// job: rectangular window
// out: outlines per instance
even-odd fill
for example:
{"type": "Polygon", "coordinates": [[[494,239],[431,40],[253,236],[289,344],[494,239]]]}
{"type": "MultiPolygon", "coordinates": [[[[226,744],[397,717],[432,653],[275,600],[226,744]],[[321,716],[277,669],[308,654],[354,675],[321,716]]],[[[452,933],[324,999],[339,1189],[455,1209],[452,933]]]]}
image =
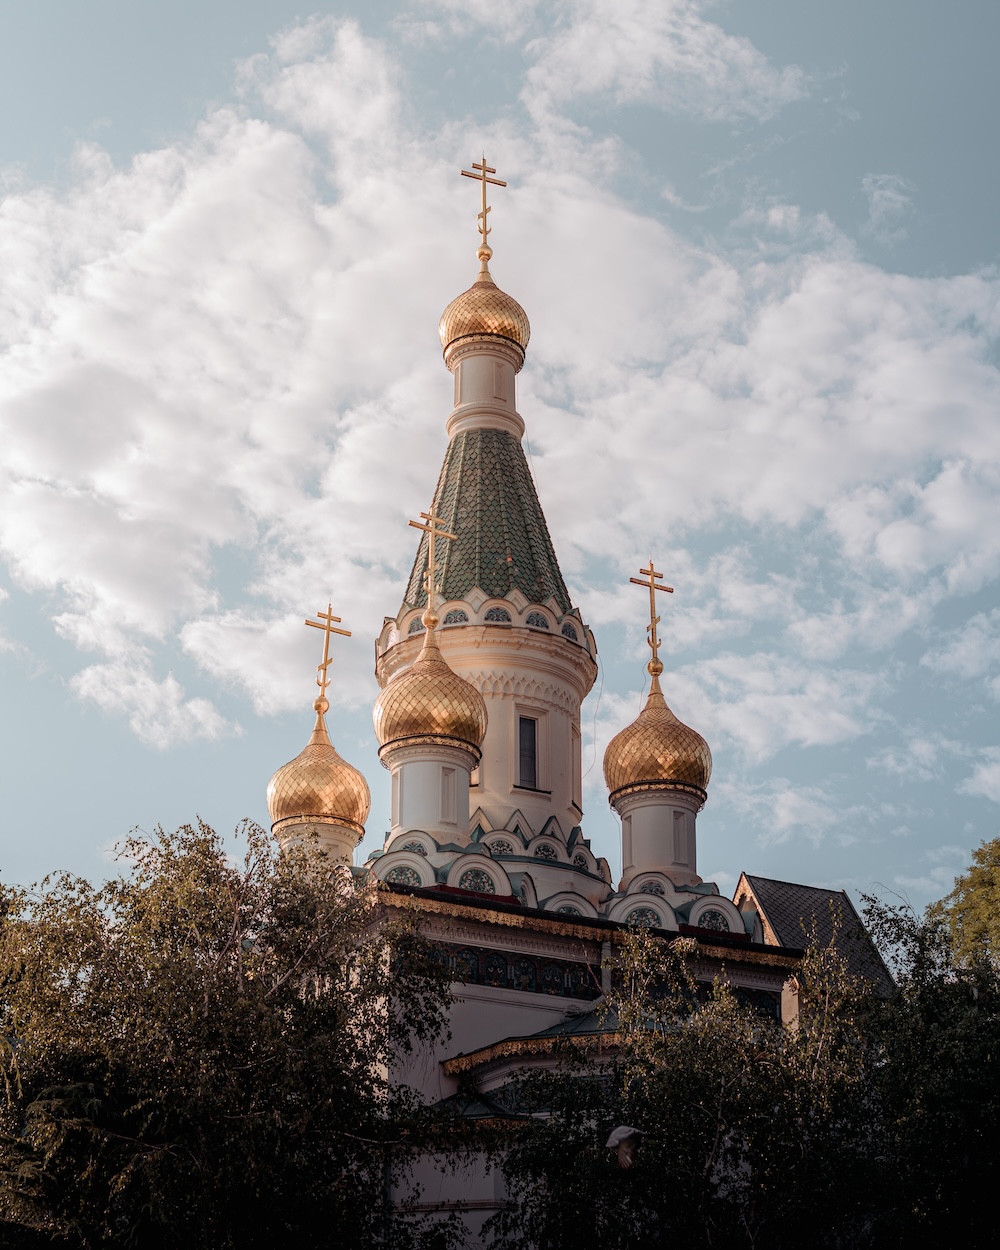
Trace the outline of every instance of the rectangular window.
{"type": "Polygon", "coordinates": [[[674,818],[674,863],[680,865],[687,865],[687,840],[684,819],[685,813],[675,810],[673,814],[674,818]]]}
{"type": "Polygon", "coordinates": [[[502,401],[506,401],[505,368],[503,364],[496,362],[494,368],[494,398],[502,401]]]}
{"type": "Polygon", "coordinates": [[[441,818],[443,823],[454,823],[456,819],[456,801],[455,768],[442,768],[441,777],[441,818]]]}
{"type": "Polygon", "coordinates": [[[527,717],[519,717],[519,785],[526,788],[537,789],[537,720],[527,717]]]}

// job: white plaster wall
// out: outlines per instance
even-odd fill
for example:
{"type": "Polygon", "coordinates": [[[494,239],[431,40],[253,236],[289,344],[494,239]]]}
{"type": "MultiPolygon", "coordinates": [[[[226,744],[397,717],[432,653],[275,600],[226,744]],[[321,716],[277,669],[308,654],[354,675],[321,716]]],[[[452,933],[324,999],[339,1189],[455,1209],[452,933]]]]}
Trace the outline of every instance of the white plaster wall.
{"type": "Polygon", "coordinates": [[[701,804],[696,797],[680,791],[654,790],[627,795],[616,800],[615,807],[622,819],[623,873],[620,888],[625,889],[637,874],[656,871],[666,874],[677,884],[701,884],[697,871],[696,817],[701,804]]]}
{"type": "Polygon", "coordinates": [[[434,835],[438,841],[468,842],[470,811],[469,799],[472,756],[460,750],[433,744],[416,744],[385,751],[384,760],[392,775],[391,836],[411,830],[423,830],[434,835]]]}
{"type": "Polygon", "coordinates": [[[286,826],[277,832],[276,836],[283,852],[287,852],[296,845],[310,846],[325,851],[332,859],[349,864],[353,863],[355,848],[361,839],[355,831],[344,826],[306,821],[286,826]]]}

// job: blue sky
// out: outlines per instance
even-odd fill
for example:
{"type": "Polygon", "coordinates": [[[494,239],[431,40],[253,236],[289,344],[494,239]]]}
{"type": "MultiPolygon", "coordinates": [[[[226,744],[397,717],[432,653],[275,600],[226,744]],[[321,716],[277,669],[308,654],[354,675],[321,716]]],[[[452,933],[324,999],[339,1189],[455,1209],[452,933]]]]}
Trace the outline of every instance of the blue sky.
{"type": "Polygon", "coordinates": [[[700,868],[729,889],[740,871],[905,894],[919,904],[944,892],[979,840],[996,836],[1000,799],[1000,515],[996,119],[999,10],[989,3],[614,0],[386,3],[305,9],[286,3],[6,3],[0,1],[0,474],[3,877],[26,882],[59,867],[100,876],[127,830],[203,817],[228,830],[245,816],[263,821],[266,780],[307,738],[315,639],[299,622],[331,596],[354,636],[340,647],[330,730],[343,754],[366,771],[375,797],[367,846],[386,828],[388,792],[370,731],[372,637],[398,604],[413,551],[405,520],[427,505],[443,452],[451,386],[435,341],[438,314],[473,275],[475,192],[456,172],[485,148],[511,186],[493,197],[496,279],[525,305],[534,331],[520,390],[532,463],[564,572],[599,641],[603,679],[585,709],[586,830],[615,864],[618,835],[600,783],[602,744],[639,709],[643,679],[643,599],[626,580],[651,549],[677,589],[665,614],[669,701],[710,740],[717,762],[709,804],[699,822],[700,868]]]}

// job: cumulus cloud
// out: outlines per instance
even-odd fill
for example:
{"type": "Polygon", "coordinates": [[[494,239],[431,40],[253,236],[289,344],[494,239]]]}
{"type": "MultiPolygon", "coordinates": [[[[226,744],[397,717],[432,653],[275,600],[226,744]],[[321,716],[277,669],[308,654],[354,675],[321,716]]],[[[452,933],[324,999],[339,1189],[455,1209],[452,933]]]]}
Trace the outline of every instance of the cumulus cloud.
{"type": "Polygon", "coordinates": [[[862,671],[818,669],[790,661],[782,655],[763,653],[745,655],[726,653],[670,674],[665,687],[667,699],[684,720],[680,707],[688,708],[692,721],[705,736],[725,738],[737,744],[751,760],[762,761],[788,745],[813,746],[828,745],[857,738],[871,729],[873,722],[871,703],[880,681],[877,675],[862,671]]]}
{"type": "Polygon", "coordinates": [[[799,66],[775,67],[747,38],[730,35],[703,15],[711,5],[705,0],[569,0],[556,6],[556,20],[549,30],[533,39],[527,50],[534,63],[527,74],[523,98],[535,117],[546,115],[581,97],[606,97],[618,105],[644,102],[671,111],[717,121],[763,121],[806,93],[806,78],[799,66]]]}
{"type": "Polygon", "coordinates": [[[158,682],[141,660],[131,663],[121,662],[89,666],[72,678],[71,686],[79,696],[92,701],[106,712],[126,716],[130,727],[139,739],[154,747],[163,749],[176,743],[218,738],[240,733],[239,726],[226,721],[210,700],[200,697],[186,698],[184,690],[172,673],[158,682]]]}
{"type": "MultiPolygon", "coordinates": [[[[479,146],[456,126],[429,135],[408,112],[391,45],[364,37],[357,25],[321,17],[291,28],[241,68],[236,100],[210,113],[189,137],[116,168],[96,145],[82,146],[68,188],[15,187],[0,204],[0,421],[5,451],[0,480],[0,548],[19,587],[48,596],[59,633],[91,657],[72,688],[139,727],[137,689],[162,709],[156,741],[221,733],[213,711],[160,678],[180,651],[212,681],[242,690],[261,713],[308,698],[309,634],[295,622],[331,597],[356,636],[344,643],[335,697],[352,706],[372,695],[370,638],[397,604],[413,547],[404,520],[427,504],[442,453],[451,389],[433,334],[441,307],[473,277],[472,206],[454,188],[456,167],[479,146]]],[[[843,743],[871,729],[882,685],[841,657],[856,643],[882,648],[923,621],[926,607],[976,588],[1000,572],[1000,380],[989,350],[998,328],[996,276],[915,279],[869,266],[827,220],[774,204],[744,215],[726,248],[696,245],[616,195],[609,147],[573,127],[575,171],[552,171],[546,155],[565,139],[580,93],[725,119],[762,119],[807,90],[799,70],[775,68],[749,44],[706,20],[706,4],[591,1],[557,7],[525,53],[524,84],[535,122],[520,134],[501,124],[487,136],[512,184],[496,221],[494,274],[528,309],[534,333],[520,392],[536,477],[557,548],[585,611],[606,622],[636,620],[636,603],[607,585],[624,552],[669,551],[686,604],[669,636],[678,649],[728,641],[729,650],[671,678],[678,712],[761,761],[785,746],[843,743]],[[765,622],[800,658],[789,662],[751,636],[765,622]],[[723,535],[706,555],[704,534],[723,535]]],[[[600,725],[627,712],[608,695],[600,725]]]]}
{"type": "Polygon", "coordinates": [[[958,788],[959,792],[972,796],[981,797],[1000,803],[1000,747],[990,747],[981,751],[970,776],[961,782],[958,788]]]}
{"type": "Polygon", "coordinates": [[[981,677],[1000,664],[1000,609],[995,609],[988,613],[979,613],[949,634],[939,645],[928,650],[922,658],[921,663],[941,673],[953,674],[966,679],[981,677]]]}

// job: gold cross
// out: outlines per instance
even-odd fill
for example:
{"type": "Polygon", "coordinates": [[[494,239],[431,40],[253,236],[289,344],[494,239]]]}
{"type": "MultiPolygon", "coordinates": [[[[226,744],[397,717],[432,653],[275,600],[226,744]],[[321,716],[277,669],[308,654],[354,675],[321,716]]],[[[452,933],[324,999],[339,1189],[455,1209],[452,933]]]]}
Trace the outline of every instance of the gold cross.
{"type": "Polygon", "coordinates": [[[432,511],[419,513],[423,522],[409,520],[408,525],[428,534],[428,566],[425,584],[427,595],[429,612],[434,613],[436,605],[437,586],[436,579],[437,575],[435,544],[437,536],[453,540],[457,539],[457,535],[438,527],[444,525],[444,520],[432,511]]]}
{"type": "Polygon", "coordinates": [[[487,223],[487,218],[492,206],[487,205],[487,184],[496,185],[503,187],[508,186],[505,181],[487,176],[496,173],[496,169],[487,165],[484,153],[481,163],[472,162],[472,170],[477,172],[462,170],[460,175],[475,179],[481,182],[481,199],[482,207],[477,219],[481,236],[480,259],[488,260],[492,254],[487,242],[487,237],[491,230],[487,223]],[[487,254],[484,258],[481,254],[484,250],[487,254]]]}
{"type": "Polygon", "coordinates": [[[660,622],[660,618],[656,613],[655,591],[663,591],[673,593],[673,588],[664,584],[656,584],[662,580],[663,575],[656,571],[652,555],[649,559],[649,567],[640,569],[641,578],[630,577],[630,583],[648,587],[650,602],[650,623],[647,629],[648,639],[652,652],[653,663],[658,663],[658,652],[660,643],[657,632],[657,626],[660,622]]]}
{"type": "Polygon", "coordinates": [[[318,611],[316,615],[318,620],[305,620],[305,625],[324,630],[324,636],[323,659],[321,664],[317,666],[317,671],[320,675],[315,679],[322,693],[329,686],[330,682],[327,671],[331,661],[329,650],[330,636],[335,633],[339,635],[350,637],[352,632],[334,628],[334,622],[340,624],[342,618],[332,615],[332,604],[328,603],[327,612],[318,611]]]}

